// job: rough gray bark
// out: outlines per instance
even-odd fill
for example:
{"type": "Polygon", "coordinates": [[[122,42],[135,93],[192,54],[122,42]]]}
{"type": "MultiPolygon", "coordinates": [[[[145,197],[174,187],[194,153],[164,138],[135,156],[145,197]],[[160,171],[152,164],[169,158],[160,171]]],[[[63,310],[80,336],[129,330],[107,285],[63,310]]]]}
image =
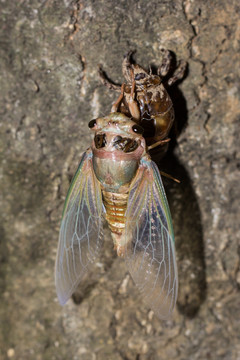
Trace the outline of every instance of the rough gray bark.
{"type": "Polygon", "coordinates": [[[239,77],[240,9],[238,0],[146,1],[89,0],[81,1],[58,0],[8,1],[0,0],[1,36],[0,58],[1,70],[1,210],[0,267],[0,358],[31,359],[152,359],[240,359],[239,184],[239,77]],[[135,57],[142,66],[161,64],[161,47],[172,50],[178,58],[189,61],[188,75],[180,85],[172,90],[178,126],[177,143],[162,164],[163,168],[182,181],[180,185],[166,181],[176,236],[180,286],[178,305],[172,320],[165,322],[159,320],[143,304],[135,287],[126,271],[124,262],[116,257],[108,231],[106,231],[106,247],[93,272],[87,276],[75,297],[63,309],[58,305],[55,293],[53,274],[62,207],[70,180],[78,164],[81,154],[90,144],[88,121],[101,114],[107,115],[117,95],[101,85],[97,75],[97,66],[100,62],[114,81],[119,83],[123,81],[121,70],[122,55],[132,48],[138,50],[135,57]]]}

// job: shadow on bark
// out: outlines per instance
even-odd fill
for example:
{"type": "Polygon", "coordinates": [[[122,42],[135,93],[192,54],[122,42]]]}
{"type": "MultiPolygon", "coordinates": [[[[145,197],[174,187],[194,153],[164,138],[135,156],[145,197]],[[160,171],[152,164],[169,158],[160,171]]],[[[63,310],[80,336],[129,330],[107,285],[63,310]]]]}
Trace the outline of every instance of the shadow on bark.
{"type": "Polygon", "coordinates": [[[176,125],[170,135],[171,140],[169,149],[165,157],[159,161],[157,151],[152,155],[152,159],[158,164],[159,169],[167,173],[180,180],[180,185],[173,181],[163,177],[163,180],[172,216],[175,236],[177,258],[179,277],[179,290],[177,306],[181,313],[190,318],[195,317],[201,305],[205,301],[207,288],[206,283],[206,275],[204,253],[203,233],[202,229],[201,214],[196,195],[190,178],[187,171],[174,154],[173,151],[177,143],[176,138],[187,125],[187,113],[186,102],[181,92],[177,87],[172,87],[170,94],[174,105],[175,111],[176,125]]]}
{"type": "Polygon", "coordinates": [[[169,166],[164,166],[164,170],[180,179],[181,184],[169,184],[169,180],[165,187],[172,215],[175,235],[177,257],[179,277],[179,284],[178,307],[179,311],[189,317],[194,317],[197,313],[201,305],[204,301],[206,297],[206,278],[204,252],[203,234],[202,230],[201,215],[197,199],[188,174],[185,168],[173,154],[169,154],[164,161],[169,166]]]}

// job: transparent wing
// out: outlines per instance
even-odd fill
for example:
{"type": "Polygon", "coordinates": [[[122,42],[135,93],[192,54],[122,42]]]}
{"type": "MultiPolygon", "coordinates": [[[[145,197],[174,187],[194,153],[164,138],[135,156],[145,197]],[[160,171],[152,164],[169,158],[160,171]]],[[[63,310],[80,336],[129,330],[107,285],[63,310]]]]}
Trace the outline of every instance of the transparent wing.
{"type": "Polygon", "coordinates": [[[74,177],[65,202],[63,215],[61,225],[56,263],[55,278],[56,289],[59,301],[61,305],[65,304],[77,287],[82,277],[87,270],[90,264],[93,263],[98,254],[103,239],[102,226],[102,199],[100,186],[95,176],[92,165],[92,153],[89,149],[83,156],[77,171],[74,177]]]}
{"type": "Polygon", "coordinates": [[[177,269],[175,257],[173,228],[172,227],[171,217],[165,193],[158,168],[154,162],[150,161],[145,162],[141,164],[138,172],[130,190],[126,215],[126,241],[127,245],[126,250],[126,263],[133,279],[142,294],[144,300],[151,309],[161,318],[165,319],[170,316],[176,303],[178,283],[177,269]]]}

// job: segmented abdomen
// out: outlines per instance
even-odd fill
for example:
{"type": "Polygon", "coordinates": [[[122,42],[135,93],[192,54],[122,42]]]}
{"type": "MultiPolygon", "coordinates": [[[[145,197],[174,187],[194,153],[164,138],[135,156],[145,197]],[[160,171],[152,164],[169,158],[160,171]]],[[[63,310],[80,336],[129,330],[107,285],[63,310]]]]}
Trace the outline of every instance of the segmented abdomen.
{"type": "Polygon", "coordinates": [[[112,233],[119,235],[122,235],[123,231],[125,227],[125,213],[127,205],[128,196],[128,192],[127,194],[114,193],[110,192],[102,191],[103,197],[103,202],[106,209],[106,219],[108,223],[110,229],[112,233]]]}

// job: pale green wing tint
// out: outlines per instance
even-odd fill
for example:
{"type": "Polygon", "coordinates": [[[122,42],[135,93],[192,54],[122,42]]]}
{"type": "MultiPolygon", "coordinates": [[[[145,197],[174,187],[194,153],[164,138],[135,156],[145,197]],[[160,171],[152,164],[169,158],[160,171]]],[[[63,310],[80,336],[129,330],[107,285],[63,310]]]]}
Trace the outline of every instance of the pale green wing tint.
{"type": "Polygon", "coordinates": [[[93,263],[98,255],[103,240],[102,225],[102,199],[100,186],[95,176],[92,165],[92,153],[89,149],[83,156],[77,171],[74,177],[65,202],[63,215],[61,224],[56,262],[55,280],[57,293],[60,304],[64,305],[76,289],[90,264],[93,263]]]}
{"type": "Polygon", "coordinates": [[[142,161],[138,172],[130,190],[126,215],[126,263],[132,277],[139,289],[146,303],[160,318],[167,319],[171,314],[174,308],[176,302],[178,285],[177,266],[176,266],[173,231],[170,213],[166,197],[159,171],[155,163],[151,161],[142,161]]]}

